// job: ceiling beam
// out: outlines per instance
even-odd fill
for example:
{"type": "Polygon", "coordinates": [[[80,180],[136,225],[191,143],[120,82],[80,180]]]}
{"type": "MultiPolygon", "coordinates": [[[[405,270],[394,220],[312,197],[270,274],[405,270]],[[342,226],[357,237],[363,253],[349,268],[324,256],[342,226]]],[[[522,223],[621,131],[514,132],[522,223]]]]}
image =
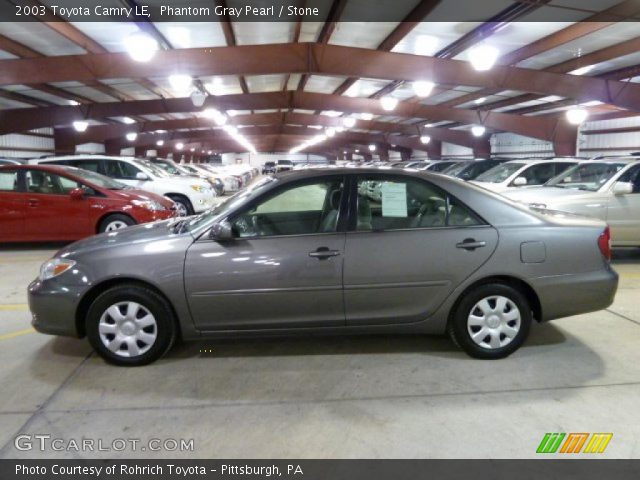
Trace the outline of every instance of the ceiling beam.
{"type": "Polygon", "coordinates": [[[204,75],[223,75],[300,73],[413,81],[428,78],[437,83],[458,85],[463,78],[464,85],[526,91],[548,95],[557,95],[585,102],[595,100],[640,112],[640,85],[589,77],[510,67],[498,66],[487,72],[477,72],[468,62],[332,45],[299,43],[173,50],[158,52],[151,62],[144,64],[133,64],[127,54],[117,53],[79,55],[25,59],[0,60],[0,85],[45,83],[63,81],[90,81],[99,78],[135,78],[168,75],[176,70],[176,65],[195,76],[204,75]]]}
{"type": "MultiPolygon", "coordinates": [[[[399,43],[440,4],[442,0],[421,0],[416,6],[380,44],[376,49],[380,51],[391,51],[399,43]]],[[[350,77],[334,90],[333,94],[341,95],[345,93],[359,78],[350,77]]]]}
{"type": "MultiPolygon", "coordinates": [[[[498,59],[497,64],[505,66],[516,65],[522,61],[599,31],[614,24],[619,21],[623,21],[640,13],[640,2],[636,0],[626,0],[604,11],[595,14],[582,21],[573,24],[538,40],[502,56],[498,59]]],[[[483,90],[450,100],[441,104],[448,106],[455,106],[470,102],[487,96],[499,93],[500,89],[483,89],[483,90]]],[[[594,58],[588,60],[586,55],[569,60],[577,65],[562,72],[568,72],[585,65],[596,63],[594,58]]],[[[604,57],[602,61],[608,59],[604,57]]]]}
{"type": "MultiPolygon", "coordinates": [[[[107,117],[192,112],[199,111],[187,97],[176,99],[148,100],[125,102],[99,103],[88,106],[62,106],[22,109],[0,110],[0,134],[13,133],[47,126],[69,126],[73,121],[85,119],[103,119],[107,117]]],[[[350,113],[370,113],[378,115],[389,115],[382,108],[379,101],[366,98],[356,98],[334,95],[305,92],[269,92],[264,93],[229,95],[208,97],[205,107],[213,107],[222,110],[261,110],[294,108],[313,111],[327,109],[350,113]]],[[[433,121],[453,121],[467,123],[480,123],[491,129],[507,131],[546,140],[552,140],[558,131],[566,127],[559,119],[526,117],[494,112],[482,112],[406,102],[400,102],[392,114],[399,117],[429,119],[433,121]]]]}

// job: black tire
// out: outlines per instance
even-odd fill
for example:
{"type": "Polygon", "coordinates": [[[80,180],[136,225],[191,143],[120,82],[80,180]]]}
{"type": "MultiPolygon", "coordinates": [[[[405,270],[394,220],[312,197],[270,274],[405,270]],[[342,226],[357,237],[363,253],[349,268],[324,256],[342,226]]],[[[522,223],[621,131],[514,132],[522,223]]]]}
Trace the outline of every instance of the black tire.
{"type": "Polygon", "coordinates": [[[98,232],[102,233],[106,232],[108,227],[116,222],[123,223],[128,226],[136,225],[137,222],[132,218],[126,215],[122,214],[111,214],[104,218],[100,223],[98,227],[98,232]]]}
{"type": "MultiPolygon", "coordinates": [[[[455,344],[467,353],[470,357],[481,359],[498,359],[507,357],[518,349],[524,342],[528,336],[533,316],[528,300],[520,291],[506,284],[494,283],[481,285],[464,294],[452,313],[447,328],[447,332],[455,344]],[[490,348],[486,346],[481,346],[472,339],[469,329],[476,329],[476,334],[484,327],[468,326],[469,316],[473,313],[472,310],[481,300],[496,296],[505,297],[516,305],[520,315],[520,323],[518,332],[507,344],[501,347],[490,348]]],[[[507,337],[501,338],[503,334],[496,331],[485,330],[492,333],[487,333],[484,339],[492,339],[495,334],[504,341],[507,337]]],[[[515,325],[514,321],[506,324],[510,326],[515,325]]]]}
{"type": "MultiPolygon", "coordinates": [[[[141,366],[151,363],[160,358],[170,350],[176,340],[177,332],[176,322],[170,305],[166,299],[154,291],[141,285],[131,284],[123,284],[111,288],[99,295],[90,306],[85,320],[86,331],[88,340],[97,353],[110,363],[121,366],[141,366]],[[135,356],[128,357],[121,351],[117,354],[110,350],[103,342],[100,335],[99,326],[101,318],[110,307],[123,302],[134,302],[139,304],[155,318],[155,324],[149,333],[153,334],[155,329],[155,340],[145,352],[135,356]]],[[[128,347],[122,350],[128,351],[128,347]]],[[[127,343],[123,339],[122,343],[127,343]]]]}
{"type": "Polygon", "coordinates": [[[181,195],[171,194],[166,196],[178,204],[183,207],[185,212],[187,216],[195,214],[192,204],[188,198],[181,195]]]}

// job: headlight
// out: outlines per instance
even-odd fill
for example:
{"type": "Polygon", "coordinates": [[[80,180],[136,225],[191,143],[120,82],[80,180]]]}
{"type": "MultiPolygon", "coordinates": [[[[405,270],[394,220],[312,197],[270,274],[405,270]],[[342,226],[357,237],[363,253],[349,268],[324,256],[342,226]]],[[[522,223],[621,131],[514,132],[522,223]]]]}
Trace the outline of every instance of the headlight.
{"type": "Polygon", "coordinates": [[[191,185],[191,188],[195,191],[201,193],[207,193],[211,190],[209,188],[203,185],[191,185]]]}
{"type": "Polygon", "coordinates": [[[161,204],[155,201],[151,200],[144,201],[140,200],[133,200],[132,203],[133,205],[147,209],[153,211],[163,211],[167,209],[161,204]]]}
{"type": "Polygon", "coordinates": [[[41,266],[39,278],[42,281],[58,276],[65,272],[74,266],[76,262],[72,260],[59,258],[55,258],[46,262],[41,266]]]}

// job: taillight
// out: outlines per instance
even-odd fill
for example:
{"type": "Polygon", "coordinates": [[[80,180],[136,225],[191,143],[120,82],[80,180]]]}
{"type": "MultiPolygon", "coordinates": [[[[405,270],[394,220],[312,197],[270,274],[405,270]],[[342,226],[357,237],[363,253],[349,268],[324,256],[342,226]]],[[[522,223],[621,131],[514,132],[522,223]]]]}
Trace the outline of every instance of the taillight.
{"type": "Polygon", "coordinates": [[[607,260],[611,260],[611,238],[610,229],[608,225],[600,235],[598,239],[598,246],[602,254],[607,260]]]}

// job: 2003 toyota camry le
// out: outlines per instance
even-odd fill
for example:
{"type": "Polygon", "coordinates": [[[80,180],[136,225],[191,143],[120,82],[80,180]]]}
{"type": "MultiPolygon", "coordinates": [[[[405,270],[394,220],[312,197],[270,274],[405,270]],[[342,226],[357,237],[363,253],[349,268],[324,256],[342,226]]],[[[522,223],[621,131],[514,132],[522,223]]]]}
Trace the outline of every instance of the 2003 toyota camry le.
{"type": "Polygon", "coordinates": [[[42,266],[39,277],[28,288],[34,328],[43,333],[81,337],[86,335],[97,352],[114,365],[143,365],[160,358],[179,337],[186,340],[210,337],[320,333],[447,333],[472,357],[490,359],[506,357],[523,345],[533,320],[540,322],[605,308],[612,303],[619,278],[610,265],[610,237],[605,222],[563,214],[534,211],[481,188],[441,175],[398,169],[333,168],[292,171],[268,177],[200,216],[158,222],[94,236],[67,246],[42,266]],[[368,194],[373,181],[382,193],[373,200],[368,194]]]}

